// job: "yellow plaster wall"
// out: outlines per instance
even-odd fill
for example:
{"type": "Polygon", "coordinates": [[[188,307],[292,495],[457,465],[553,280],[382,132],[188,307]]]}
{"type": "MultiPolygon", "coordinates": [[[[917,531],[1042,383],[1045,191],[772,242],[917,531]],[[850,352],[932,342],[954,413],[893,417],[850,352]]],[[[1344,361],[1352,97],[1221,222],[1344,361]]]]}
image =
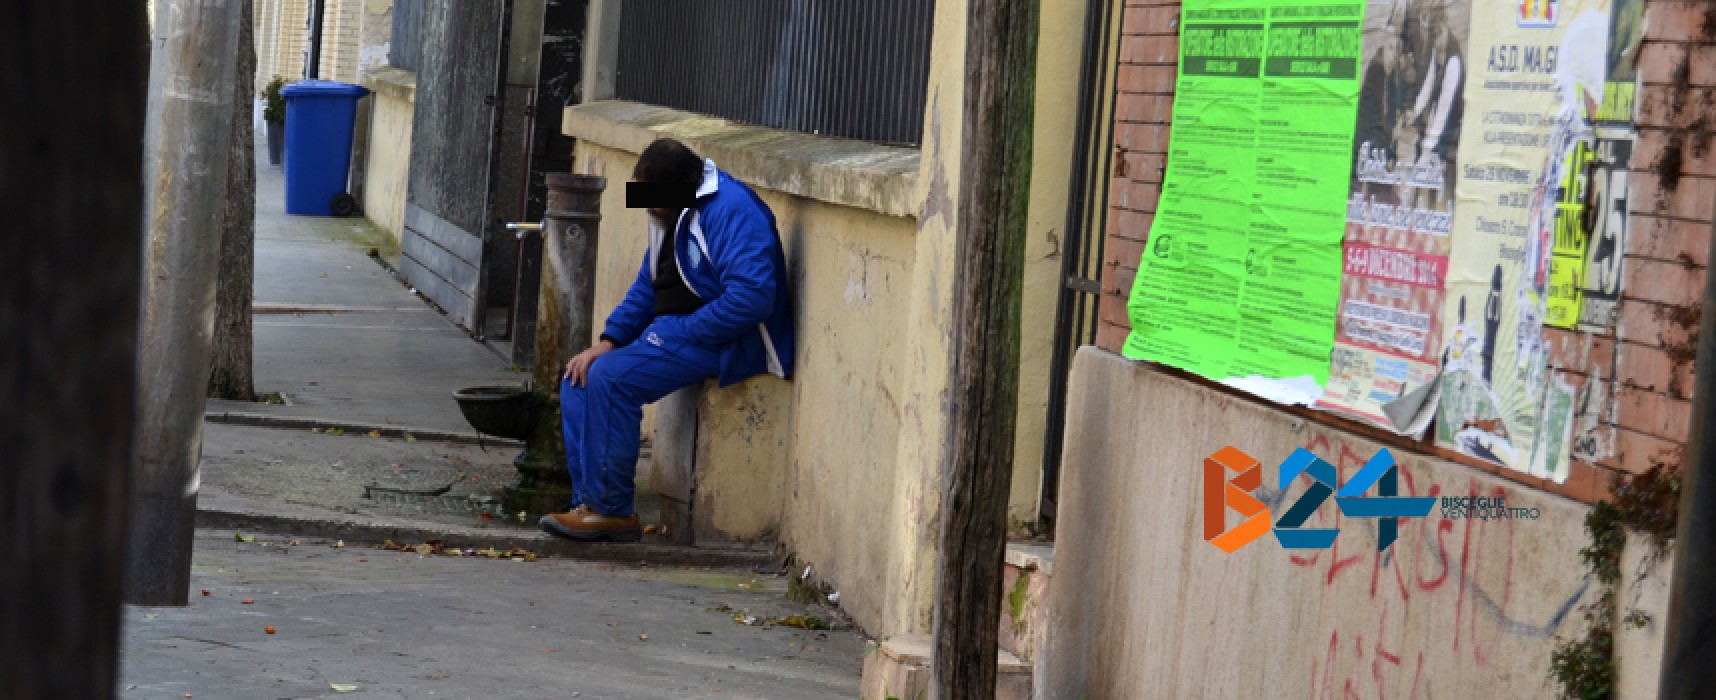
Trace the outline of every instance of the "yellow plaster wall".
{"type": "Polygon", "coordinates": [[[414,103],[397,93],[378,91],[370,99],[373,105],[364,175],[364,215],[399,241],[402,235],[408,183],[414,103]]]}

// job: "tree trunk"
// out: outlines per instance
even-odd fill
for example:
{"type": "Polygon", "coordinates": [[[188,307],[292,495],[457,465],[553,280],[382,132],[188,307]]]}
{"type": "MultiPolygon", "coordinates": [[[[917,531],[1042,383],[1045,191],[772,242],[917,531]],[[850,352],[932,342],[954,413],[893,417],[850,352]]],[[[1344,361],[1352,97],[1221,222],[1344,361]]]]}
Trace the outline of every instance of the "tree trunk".
{"type": "Polygon", "coordinates": [[[8,5],[0,36],[0,93],[7,97],[0,116],[0,205],[7,213],[7,233],[0,236],[0,339],[0,515],[0,698],[112,698],[117,685],[121,582],[127,479],[134,454],[142,214],[142,172],[147,42],[144,3],[31,2],[8,5]]]}
{"type": "Polygon", "coordinates": [[[940,700],[994,698],[1007,514],[1017,410],[1020,299],[1030,177],[1038,4],[1037,0],[969,0],[958,213],[950,417],[934,626],[933,695],[940,700]]]}
{"type": "Polygon", "coordinates": [[[143,339],[139,363],[139,411],[138,454],[130,495],[125,600],[142,605],[183,605],[187,603],[203,417],[207,395],[221,229],[220,217],[227,198],[227,178],[233,114],[233,83],[238,79],[235,55],[242,23],[242,3],[219,0],[175,0],[165,24],[166,38],[156,58],[165,62],[155,133],[152,197],[148,209],[143,339]]]}
{"type": "Polygon", "coordinates": [[[210,398],[250,401],[254,399],[252,309],[254,267],[255,191],[254,77],[256,62],[253,35],[253,0],[242,0],[242,25],[239,33],[231,135],[231,155],[227,170],[228,195],[221,213],[221,235],[218,285],[215,306],[215,326],[208,392],[210,398]]]}
{"type": "Polygon", "coordinates": [[[227,206],[220,210],[220,281],[215,293],[215,350],[209,359],[209,397],[245,401],[256,399],[256,380],[251,373],[251,299],[252,281],[256,276],[256,130],[251,122],[256,122],[256,39],[252,38],[252,0],[241,0],[244,5],[244,26],[239,28],[239,73],[232,83],[232,159],[227,164],[227,206]]]}

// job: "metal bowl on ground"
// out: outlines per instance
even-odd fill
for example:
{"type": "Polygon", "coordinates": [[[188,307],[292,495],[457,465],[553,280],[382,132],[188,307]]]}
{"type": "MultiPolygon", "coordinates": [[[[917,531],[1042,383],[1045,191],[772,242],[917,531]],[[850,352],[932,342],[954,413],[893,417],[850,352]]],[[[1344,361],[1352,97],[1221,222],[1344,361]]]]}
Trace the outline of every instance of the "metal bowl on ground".
{"type": "Polygon", "coordinates": [[[466,421],[476,430],[485,434],[522,441],[529,438],[534,425],[535,408],[531,393],[527,388],[516,386],[481,386],[464,388],[452,393],[466,421]]]}

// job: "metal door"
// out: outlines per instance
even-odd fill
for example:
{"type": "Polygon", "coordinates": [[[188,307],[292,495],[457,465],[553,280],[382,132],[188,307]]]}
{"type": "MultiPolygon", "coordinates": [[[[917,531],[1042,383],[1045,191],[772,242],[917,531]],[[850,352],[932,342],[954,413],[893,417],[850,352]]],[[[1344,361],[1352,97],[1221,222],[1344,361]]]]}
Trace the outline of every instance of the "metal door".
{"type": "Polygon", "coordinates": [[[487,269],[484,263],[500,236],[509,236],[495,225],[495,192],[492,166],[497,156],[499,107],[503,97],[503,63],[510,20],[510,0],[430,0],[422,6],[421,30],[423,51],[418,76],[400,271],[409,282],[444,310],[457,323],[479,336],[485,332],[487,269]]]}
{"type": "MultiPolygon", "coordinates": [[[[499,201],[516,203],[512,219],[529,222],[541,221],[546,214],[546,174],[572,172],[573,140],[560,132],[563,109],[581,102],[580,82],[588,0],[515,0],[507,101],[509,128],[501,130],[508,149],[517,156],[497,181],[502,195],[499,201]]],[[[527,236],[517,243],[515,285],[509,290],[513,301],[507,337],[511,342],[513,362],[522,368],[534,366],[542,244],[541,236],[527,236]]]]}
{"type": "Polygon", "coordinates": [[[1121,0],[1090,0],[1087,7],[1081,93],[1077,110],[1079,129],[1075,150],[1070,195],[1062,250],[1062,280],[1057,307],[1046,423],[1038,523],[1038,532],[1052,535],[1056,516],[1062,451],[1064,444],[1068,383],[1073,355],[1080,346],[1094,343],[1098,325],[1109,186],[1113,164],[1115,82],[1118,71],[1118,16],[1122,8],[1121,0]]]}

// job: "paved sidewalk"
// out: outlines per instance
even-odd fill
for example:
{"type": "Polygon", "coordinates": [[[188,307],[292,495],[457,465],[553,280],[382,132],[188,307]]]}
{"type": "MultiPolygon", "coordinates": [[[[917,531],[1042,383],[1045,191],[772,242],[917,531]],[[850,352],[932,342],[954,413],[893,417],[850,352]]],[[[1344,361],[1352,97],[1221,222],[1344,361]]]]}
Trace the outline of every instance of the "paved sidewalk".
{"type": "MultiPolygon", "coordinates": [[[[450,394],[458,388],[479,385],[521,385],[529,378],[407,290],[370,252],[394,265],[398,254],[390,236],[360,218],[297,217],[284,214],[284,174],[259,151],[254,328],[256,389],[261,394],[283,393],[287,404],[211,400],[207,411],[198,522],[205,527],[232,527],[325,536],[375,544],[387,538],[499,544],[595,560],[756,566],[773,558],[764,548],[670,547],[649,536],[642,545],[576,545],[541,534],[534,521],[500,509],[501,487],[518,474],[511,464],[522,448],[516,443],[480,437],[464,420],[450,394]]],[[[659,498],[651,492],[648,452],[639,469],[638,515],[647,523],[659,522],[659,498]]]]}
{"type": "MultiPolygon", "coordinates": [[[[591,545],[566,541],[540,532],[533,517],[521,520],[499,508],[500,488],[517,474],[511,462],[520,450],[516,447],[368,436],[364,433],[334,433],[212,423],[205,426],[201,487],[198,499],[199,523],[206,527],[225,527],[341,538],[374,544],[387,539],[418,542],[438,539],[466,546],[514,546],[583,559],[637,562],[756,566],[775,561],[773,554],[762,548],[709,546],[677,547],[666,544],[659,534],[647,535],[643,543],[591,545]]],[[[637,511],[644,524],[658,524],[660,519],[660,497],[645,488],[638,493],[637,511]]]]}
{"type": "Polygon", "coordinates": [[[198,531],[189,608],[126,608],[123,617],[120,698],[647,698],[849,698],[855,695],[866,641],[851,628],[821,631],[735,622],[735,615],[768,620],[797,615],[828,617],[827,611],[784,601],[784,578],[721,571],[634,567],[551,559],[530,562],[420,555],[352,546],[336,549],[327,541],[258,536],[251,542],[236,542],[232,531],[198,531]]]}
{"type": "Polygon", "coordinates": [[[529,375],[510,371],[511,362],[476,340],[413,295],[367,253],[373,248],[396,267],[397,249],[390,236],[362,218],[301,217],[284,214],[284,175],[280,167],[267,165],[266,152],[258,152],[255,285],[255,384],[259,394],[283,393],[291,405],[210,401],[210,413],[239,412],[304,417],[371,425],[396,425],[473,435],[449,394],[462,387],[487,384],[523,384],[529,375]]]}

